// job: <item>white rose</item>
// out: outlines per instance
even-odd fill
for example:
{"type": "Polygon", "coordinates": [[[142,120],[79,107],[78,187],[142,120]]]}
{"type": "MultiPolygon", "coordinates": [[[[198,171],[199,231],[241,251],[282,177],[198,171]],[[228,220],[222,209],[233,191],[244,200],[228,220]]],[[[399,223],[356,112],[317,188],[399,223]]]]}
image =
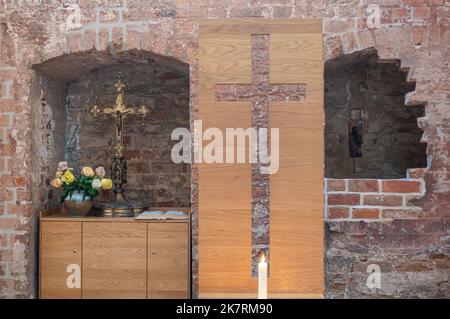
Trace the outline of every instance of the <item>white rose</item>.
{"type": "Polygon", "coordinates": [[[93,179],[92,183],[92,187],[95,189],[97,189],[101,188],[102,184],[100,179],[93,179]]]}

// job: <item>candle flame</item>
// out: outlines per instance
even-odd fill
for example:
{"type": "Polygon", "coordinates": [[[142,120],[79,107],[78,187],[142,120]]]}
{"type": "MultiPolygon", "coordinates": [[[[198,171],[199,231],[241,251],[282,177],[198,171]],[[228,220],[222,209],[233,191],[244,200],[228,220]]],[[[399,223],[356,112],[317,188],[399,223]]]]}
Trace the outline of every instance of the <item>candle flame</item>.
{"type": "Polygon", "coordinates": [[[261,261],[262,263],[265,262],[265,256],[266,255],[262,254],[261,261]]]}

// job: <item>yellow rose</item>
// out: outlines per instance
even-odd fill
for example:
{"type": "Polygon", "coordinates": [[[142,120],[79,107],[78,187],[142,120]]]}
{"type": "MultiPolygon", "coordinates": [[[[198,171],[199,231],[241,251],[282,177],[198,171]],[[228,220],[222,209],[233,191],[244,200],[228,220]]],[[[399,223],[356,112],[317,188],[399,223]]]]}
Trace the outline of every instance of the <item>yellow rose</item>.
{"type": "Polygon", "coordinates": [[[71,171],[67,171],[69,170],[65,171],[61,178],[61,179],[64,183],[69,184],[73,182],[75,178],[71,171]]]}
{"type": "Polygon", "coordinates": [[[101,182],[101,187],[104,189],[111,189],[112,187],[112,180],[110,179],[102,179],[101,182]]]}
{"type": "Polygon", "coordinates": [[[94,170],[90,167],[83,167],[82,170],[82,174],[87,177],[91,177],[95,175],[95,174],[94,170]]]}
{"type": "Polygon", "coordinates": [[[55,188],[60,188],[62,185],[63,181],[59,178],[56,178],[51,181],[51,185],[55,188]]]}

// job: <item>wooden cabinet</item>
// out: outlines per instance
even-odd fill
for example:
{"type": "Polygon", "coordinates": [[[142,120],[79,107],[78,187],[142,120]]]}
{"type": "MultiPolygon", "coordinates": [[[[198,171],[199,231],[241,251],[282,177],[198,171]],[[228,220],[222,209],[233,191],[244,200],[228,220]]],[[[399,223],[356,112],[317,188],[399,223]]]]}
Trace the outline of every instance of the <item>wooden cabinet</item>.
{"type": "MultiPolygon", "coordinates": [[[[122,222],[122,223],[111,222],[107,223],[101,222],[88,222],[83,224],[83,257],[82,298],[133,298],[145,299],[147,287],[146,283],[147,279],[146,275],[147,249],[147,228],[145,223],[122,222]]],[[[172,236],[169,232],[166,236],[170,237],[172,236]]],[[[167,226],[162,223],[161,226],[167,226]]]]}
{"type": "Polygon", "coordinates": [[[189,262],[188,243],[186,239],[189,235],[189,231],[188,224],[177,223],[173,223],[166,225],[164,224],[148,223],[148,246],[149,250],[147,271],[148,269],[148,298],[189,298],[189,270],[190,264],[189,262]]]}
{"type": "Polygon", "coordinates": [[[46,222],[41,224],[41,244],[40,267],[40,279],[41,285],[40,294],[41,298],[81,298],[81,289],[76,287],[68,288],[67,280],[70,280],[69,275],[77,270],[75,268],[81,266],[81,229],[82,225],[81,222],[57,222],[46,222]]]}
{"type": "Polygon", "coordinates": [[[40,272],[40,298],[134,298],[138,299],[153,298],[190,298],[190,235],[189,220],[153,221],[137,221],[131,218],[93,218],[42,217],[41,222],[40,272]],[[69,276],[75,276],[69,270],[79,266],[80,284],[78,288],[67,284],[69,276]]]}

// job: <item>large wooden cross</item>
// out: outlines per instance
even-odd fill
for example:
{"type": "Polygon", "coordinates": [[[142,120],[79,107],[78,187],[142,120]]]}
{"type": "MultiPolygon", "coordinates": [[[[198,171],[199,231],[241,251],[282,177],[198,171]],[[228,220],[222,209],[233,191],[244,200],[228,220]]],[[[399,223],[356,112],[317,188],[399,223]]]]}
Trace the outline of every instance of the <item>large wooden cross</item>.
{"type": "MultiPolygon", "coordinates": [[[[252,103],[252,127],[257,128],[270,128],[269,117],[269,106],[270,102],[304,102],[306,94],[306,84],[292,84],[270,83],[269,70],[269,34],[253,34],[251,40],[251,58],[252,80],[252,84],[220,84],[216,85],[216,101],[221,102],[239,102],[248,101],[252,103]]],[[[270,175],[260,173],[260,168],[264,165],[259,162],[259,156],[257,162],[252,165],[252,275],[256,276],[257,272],[257,265],[260,255],[264,254],[269,263],[269,244],[270,240],[269,229],[270,214],[269,210],[270,198],[270,175]]]]}

